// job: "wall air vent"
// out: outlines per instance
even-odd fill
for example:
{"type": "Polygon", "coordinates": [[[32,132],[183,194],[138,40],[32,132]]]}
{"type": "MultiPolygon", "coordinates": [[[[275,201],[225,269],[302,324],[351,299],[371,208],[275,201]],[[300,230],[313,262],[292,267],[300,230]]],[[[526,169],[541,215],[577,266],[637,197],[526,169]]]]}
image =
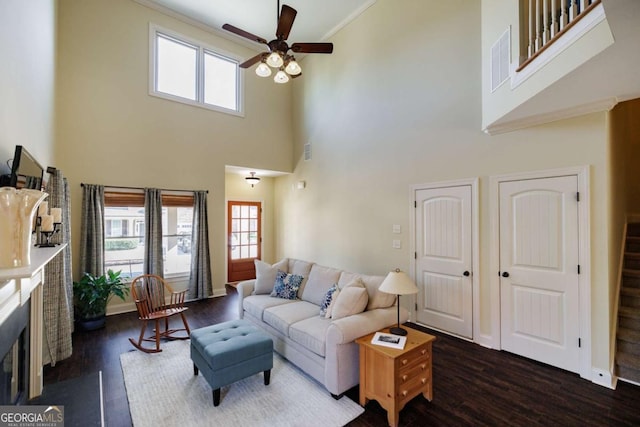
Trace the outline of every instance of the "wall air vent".
{"type": "Polygon", "coordinates": [[[309,142],[304,145],[304,160],[307,161],[311,160],[312,156],[311,145],[311,143],[309,142]]]}
{"type": "Polygon", "coordinates": [[[491,92],[493,92],[509,78],[510,54],[510,26],[491,47],[491,68],[490,72],[491,80],[491,92]]]}

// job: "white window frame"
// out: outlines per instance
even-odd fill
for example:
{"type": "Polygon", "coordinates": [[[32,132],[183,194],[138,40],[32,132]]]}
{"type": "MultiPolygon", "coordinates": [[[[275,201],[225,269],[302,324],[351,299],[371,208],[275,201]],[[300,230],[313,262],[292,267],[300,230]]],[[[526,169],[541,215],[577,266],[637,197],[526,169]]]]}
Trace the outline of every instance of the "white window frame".
{"type": "Polygon", "coordinates": [[[165,28],[150,22],[149,29],[149,95],[172,101],[233,115],[244,117],[244,83],[243,74],[239,66],[241,58],[233,54],[165,28]],[[156,69],[157,55],[157,35],[160,34],[197,49],[196,72],[196,101],[190,99],[157,91],[157,73],[156,69]],[[204,103],[204,57],[205,53],[219,57],[236,63],[236,110],[210,104],[204,103]]]}

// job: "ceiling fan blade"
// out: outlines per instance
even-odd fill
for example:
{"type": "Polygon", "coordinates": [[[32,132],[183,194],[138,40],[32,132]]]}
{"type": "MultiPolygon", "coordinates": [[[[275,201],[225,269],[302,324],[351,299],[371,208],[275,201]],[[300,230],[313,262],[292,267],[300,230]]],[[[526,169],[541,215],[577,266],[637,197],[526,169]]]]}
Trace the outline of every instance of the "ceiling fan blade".
{"type": "Polygon", "coordinates": [[[298,53],[324,53],[329,54],[333,52],[333,43],[294,43],[291,47],[291,51],[298,53]]]}
{"type": "Polygon", "coordinates": [[[260,53],[249,59],[239,65],[240,68],[248,68],[260,61],[265,57],[267,53],[260,53]]]}
{"type": "Polygon", "coordinates": [[[267,41],[265,39],[243,30],[229,24],[223,24],[222,28],[235,34],[253,41],[264,44],[267,44],[267,41]]]}
{"type": "Polygon", "coordinates": [[[281,11],[276,32],[276,37],[282,40],[286,40],[288,37],[297,14],[296,10],[287,5],[282,5],[281,11]]]}

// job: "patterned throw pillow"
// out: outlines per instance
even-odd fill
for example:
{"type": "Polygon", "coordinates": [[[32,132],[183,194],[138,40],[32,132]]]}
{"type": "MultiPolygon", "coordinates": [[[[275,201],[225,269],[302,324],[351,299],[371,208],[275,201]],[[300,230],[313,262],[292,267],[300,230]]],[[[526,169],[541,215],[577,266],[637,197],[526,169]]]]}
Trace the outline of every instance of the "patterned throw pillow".
{"type": "Polygon", "coordinates": [[[320,310],[320,317],[326,317],[328,307],[329,307],[331,303],[334,296],[334,294],[338,289],[337,283],[336,283],[327,291],[323,299],[320,310]]]}
{"type": "Polygon", "coordinates": [[[278,269],[276,276],[275,284],[270,296],[280,298],[293,300],[297,298],[297,293],[303,281],[303,276],[292,274],[288,274],[278,269]]]}

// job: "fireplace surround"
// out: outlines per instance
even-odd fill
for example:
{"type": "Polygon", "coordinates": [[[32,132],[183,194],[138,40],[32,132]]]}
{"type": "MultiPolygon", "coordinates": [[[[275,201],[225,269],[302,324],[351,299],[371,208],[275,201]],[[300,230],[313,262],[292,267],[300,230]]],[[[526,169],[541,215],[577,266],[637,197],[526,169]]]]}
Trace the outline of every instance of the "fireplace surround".
{"type": "Polygon", "coordinates": [[[43,387],[43,292],[44,270],[46,266],[67,244],[62,244],[54,247],[44,248],[32,248],[30,265],[24,267],[0,269],[0,338],[0,357],[4,357],[3,362],[3,375],[18,381],[18,384],[0,384],[4,389],[1,394],[8,395],[8,399],[17,402],[1,402],[0,404],[11,404],[22,403],[41,394],[43,387]],[[23,392],[19,391],[22,386],[23,392]]]}

